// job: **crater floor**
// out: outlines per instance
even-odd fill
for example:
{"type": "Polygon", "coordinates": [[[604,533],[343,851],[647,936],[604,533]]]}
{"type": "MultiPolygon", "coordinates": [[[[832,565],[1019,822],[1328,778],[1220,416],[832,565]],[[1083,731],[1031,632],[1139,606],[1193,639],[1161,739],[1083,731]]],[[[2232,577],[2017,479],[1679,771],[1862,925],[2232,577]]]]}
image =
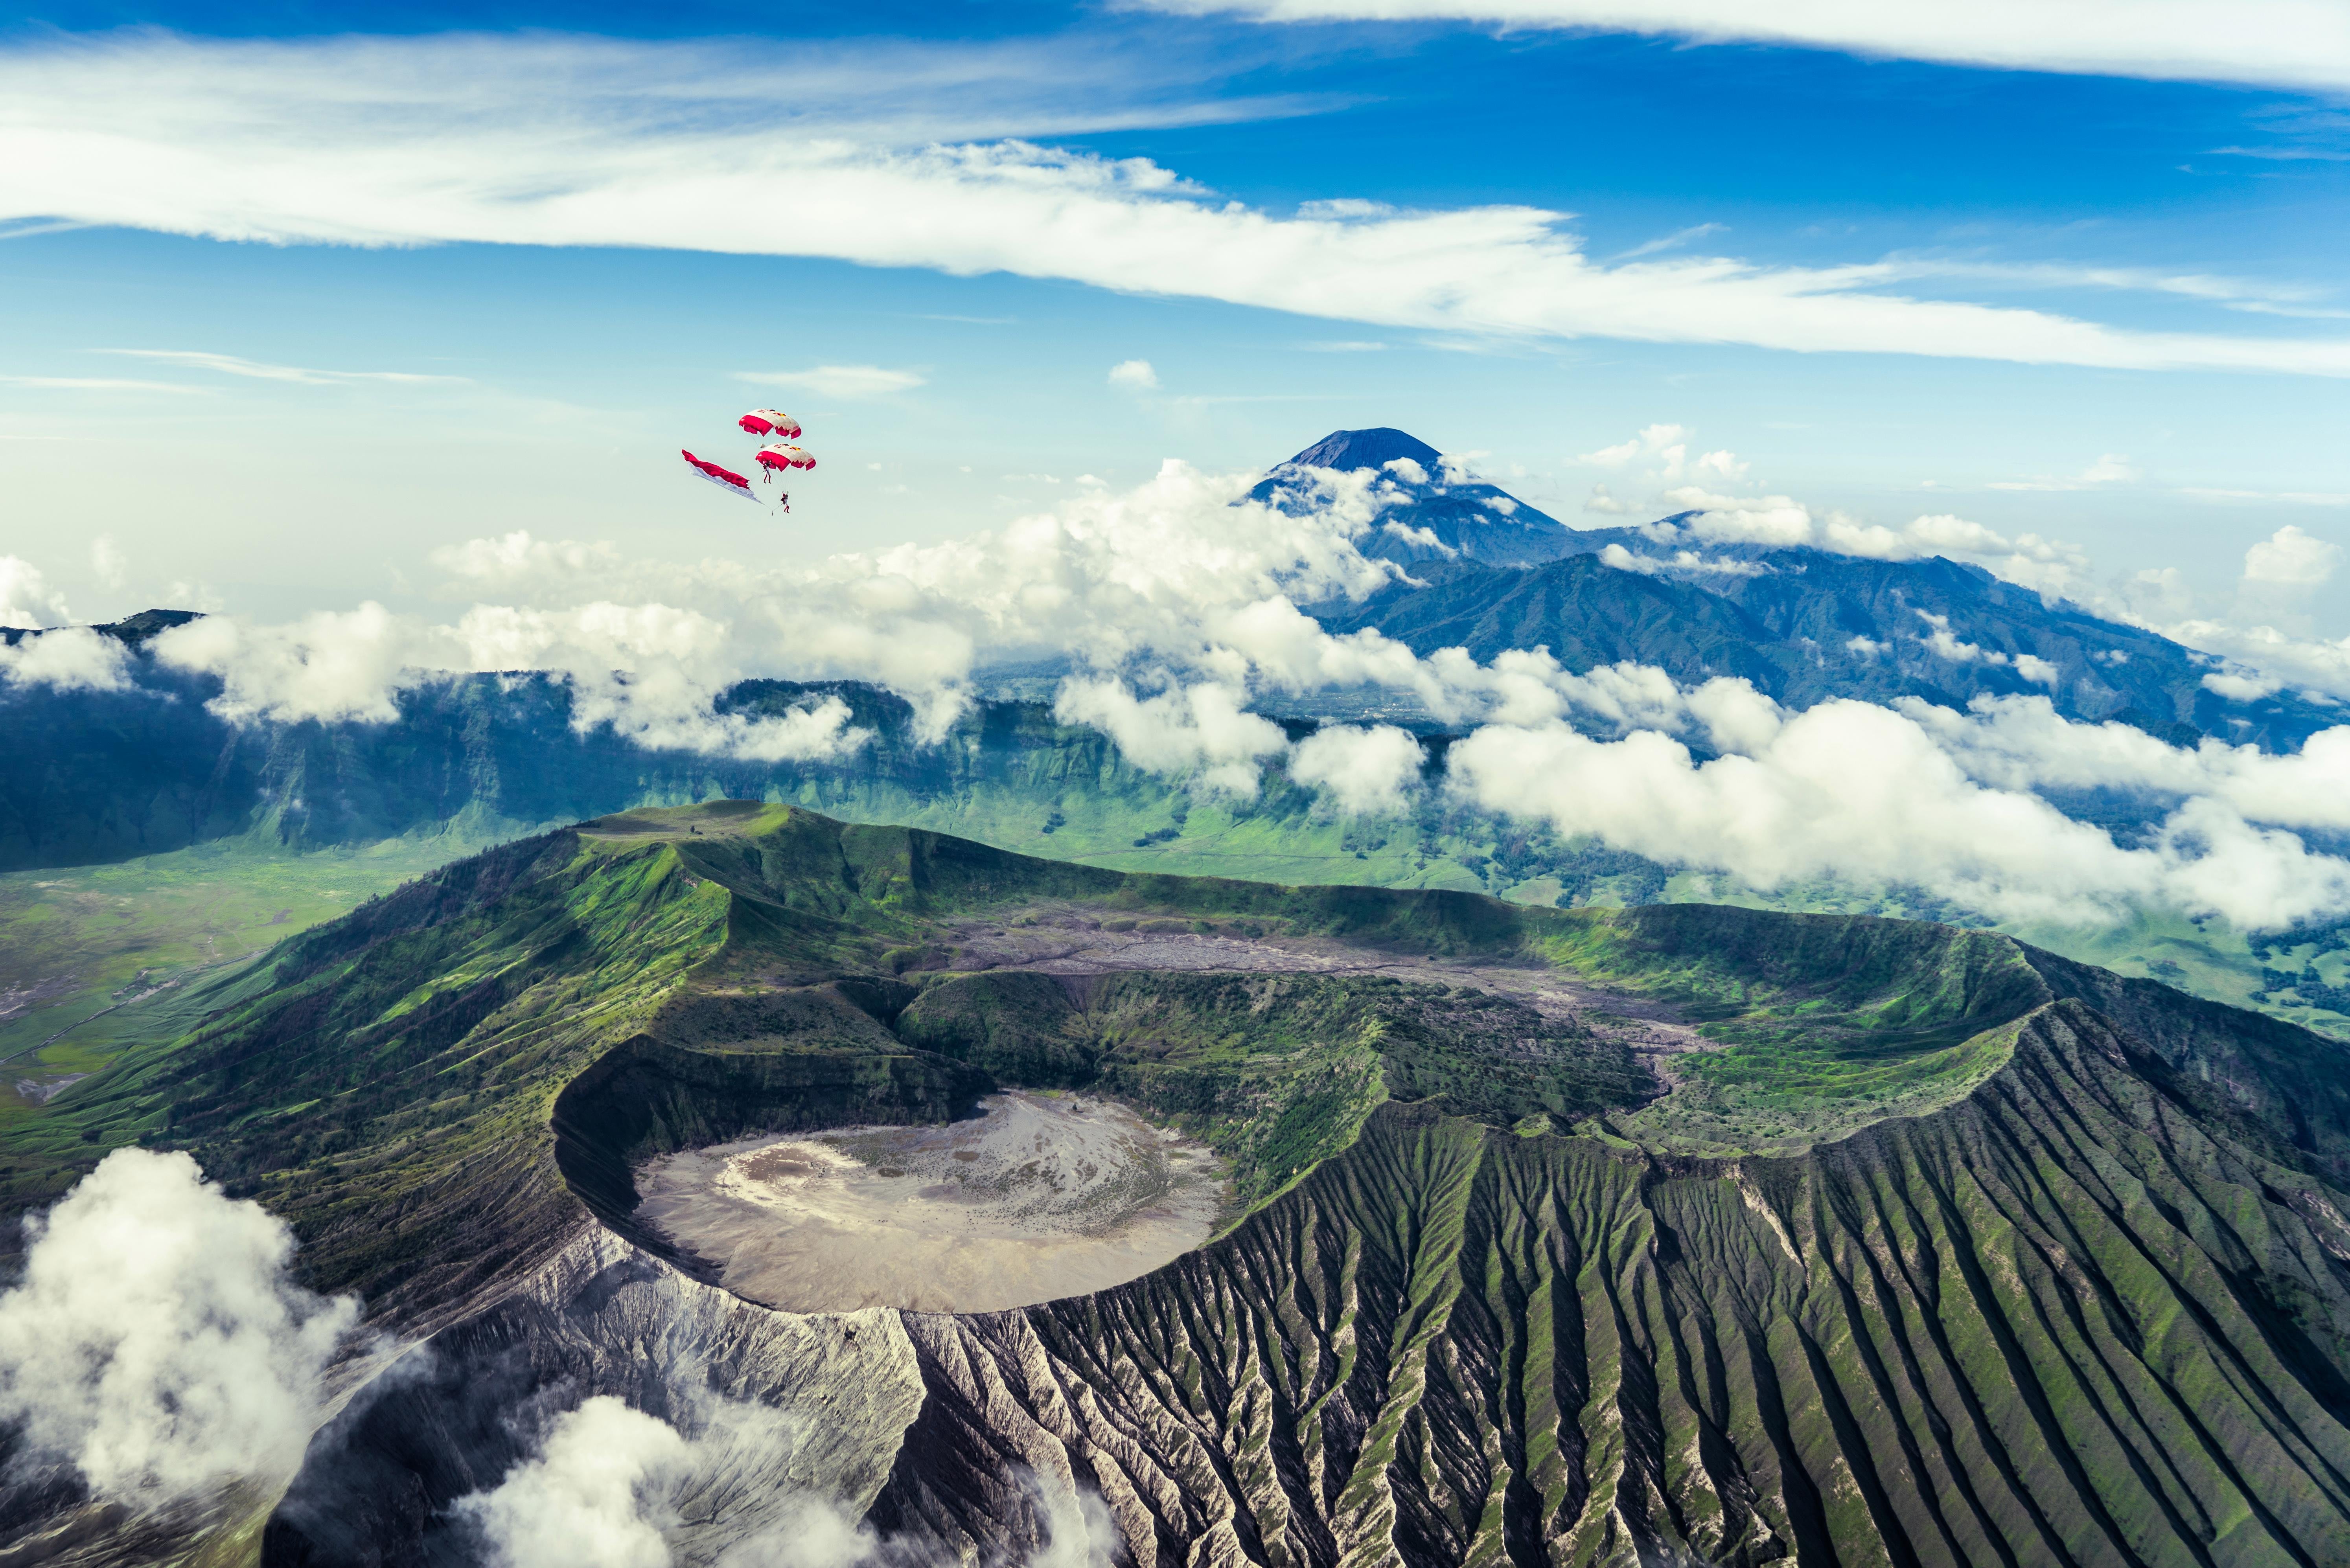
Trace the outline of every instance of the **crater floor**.
{"type": "Polygon", "coordinates": [[[1013,1091],[983,1100],[980,1117],[942,1126],[850,1127],[810,1135],[766,1137],[663,1157],[638,1172],[639,1219],[723,1267],[720,1282],[744,1299],[785,1310],[824,1313],[881,1306],[936,1313],[995,1312],[1109,1288],[1150,1272],[1205,1241],[1226,1202],[1223,1165],[1205,1145],[1154,1126],[1120,1104],[1096,1096],[1013,1091]]]}

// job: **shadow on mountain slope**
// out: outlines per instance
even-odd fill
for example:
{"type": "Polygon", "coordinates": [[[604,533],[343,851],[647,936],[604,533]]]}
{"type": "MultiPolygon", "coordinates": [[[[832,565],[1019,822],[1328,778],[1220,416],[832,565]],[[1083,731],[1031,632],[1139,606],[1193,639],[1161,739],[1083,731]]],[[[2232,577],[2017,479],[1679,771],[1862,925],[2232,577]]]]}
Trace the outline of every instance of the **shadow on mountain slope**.
{"type": "Polygon", "coordinates": [[[434,1560],[384,1555],[513,1461],[519,1415],[613,1391],[652,1411],[687,1412],[708,1387],[815,1420],[856,1381],[866,1408],[802,1478],[925,1550],[985,1559],[1037,1549],[1052,1529],[1037,1484],[1080,1486],[1104,1498],[1135,1561],[1346,1562],[2329,1563],[2350,1555],[2350,1107],[2340,1045],[1991,936],[1904,922],[1677,906],[1625,911],[1529,909],[1466,896],[1131,876],[1019,857],[954,839],[742,804],[595,822],[468,860],[296,940],[220,992],[213,1023],[71,1089],[7,1145],[14,1202],[36,1202],[117,1142],[174,1143],[296,1222],[312,1284],[363,1290],[379,1324],[432,1340],[432,1360],[329,1425],[267,1535],[272,1564],[434,1560]],[[982,1085],[1022,1081],[1104,1085],[1217,1144],[1243,1176],[1249,1214],[1218,1241],[1127,1286],[1004,1314],[796,1319],[735,1300],[632,1223],[634,1163],[651,1154],[781,1127],[951,1117],[982,1085]],[[1734,1063],[1748,1091],[1847,1135],[1772,1152],[1674,1153],[1638,1137],[1660,1088],[1630,1044],[1640,1010],[1686,1020],[1708,1045],[1673,1064],[1734,1063]],[[999,961],[1040,909],[1300,956],[1347,950],[1411,958],[1409,971],[1035,973],[999,961]]]}

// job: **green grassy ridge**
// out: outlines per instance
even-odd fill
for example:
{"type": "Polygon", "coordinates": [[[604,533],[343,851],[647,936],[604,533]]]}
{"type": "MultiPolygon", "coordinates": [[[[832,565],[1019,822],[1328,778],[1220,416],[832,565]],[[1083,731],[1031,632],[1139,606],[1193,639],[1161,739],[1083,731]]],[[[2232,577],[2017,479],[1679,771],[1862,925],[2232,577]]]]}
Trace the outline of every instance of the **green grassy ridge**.
{"type": "MultiPolygon", "coordinates": [[[[921,935],[936,914],[1005,899],[1091,896],[1146,912],[1188,897],[1218,911],[1282,905],[1276,891],[1118,874],[1015,856],[927,833],[843,826],[785,807],[733,806],[640,815],[524,841],[452,866],[285,943],[217,996],[216,1014],[180,1039],[144,1044],[0,1138],[0,1192],[18,1210],[53,1198],[109,1148],[130,1141],[192,1147],[213,1172],[289,1215],[307,1240],[306,1264],[321,1283],[433,1301],[556,1237],[567,1209],[548,1131],[556,1096],[580,1072],[621,1043],[647,1033],[682,987],[805,983],[844,973],[886,972],[881,952],[921,935]]],[[[1378,891],[1300,899],[1299,921],[1321,930],[1390,929],[1399,918],[1394,898],[1378,891]]],[[[1462,940],[1459,910],[1431,924],[1448,940],[1462,940]]]]}
{"type": "MultiPolygon", "coordinates": [[[[1188,1552],[1218,1518],[1257,1562],[1345,1561],[1390,1552],[1425,1564],[1516,1562],[2302,1563],[2350,1561],[2350,1309],[2338,1189],[2211,1128],[2159,1086],[2160,1064],[2078,1000],[2058,1000],[2020,1022],[2012,1064],[1960,1105],[1788,1158],[1667,1159],[1578,1137],[1517,1137],[1405,1106],[1375,1114],[1359,1139],[1231,1236],[1127,1286],[1021,1314],[1034,1339],[983,1323],[957,1330],[953,1353],[989,1360],[1015,1400],[1082,1383],[1092,1402],[1055,1424],[1116,1459],[1096,1471],[1154,1520],[1161,1558],[1188,1552]]],[[[881,1522],[951,1512],[959,1463],[980,1464],[992,1431],[945,1400],[926,1407],[907,1442],[936,1461],[901,1469],[875,1511],[881,1522]]]]}
{"type": "MultiPolygon", "coordinates": [[[[911,826],[1109,869],[1213,876],[1289,884],[1357,884],[1489,892],[1540,906],[1703,901],[1832,913],[1869,913],[1981,923],[1915,889],[1800,885],[1761,893],[1701,872],[1675,873],[1591,843],[1447,806],[1433,794],[1407,817],[1341,821],[1275,769],[1252,801],[1194,795],[1181,783],[1136,770],[1092,732],[1057,724],[1033,704],[976,709],[942,746],[913,749],[904,742],[905,714],[873,691],[848,691],[859,720],[885,737],[853,766],[749,770],[640,756],[632,772],[602,756],[580,776],[608,797],[683,804],[716,791],[743,789],[847,819],[911,826]]],[[[525,831],[485,801],[541,812],[561,796],[520,788],[515,757],[474,761],[486,790],[399,836],[361,848],[289,853],[324,829],[313,816],[120,867],[0,877],[1,954],[48,954],[30,968],[33,980],[78,971],[78,991],[0,1025],[0,1040],[38,1045],[64,1018],[98,1012],[144,968],[160,974],[267,942],[280,909],[297,926],[503,834],[525,831]],[[139,922],[125,932],[101,901],[128,898],[139,922]],[[49,923],[45,944],[36,921],[10,919],[11,893],[49,923]]],[[[2327,1010],[2334,992],[2273,992],[2247,937],[2218,923],[2153,912],[2116,928],[2014,927],[2011,933],[2073,956],[2324,1030],[2350,1033],[2350,1020],[2327,1010]]],[[[97,1018],[41,1054],[48,1074],[88,1072],[128,1042],[177,1032],[136,1004],[97,1018]]],[[[2288,958],[2336,979],[2350,957],[2319,947],[2288,958]]],[[[307,755],[285,762],[280,784],[354,761],[357,752],[332,763],[307,755]]],[[[451,691],[449,722],[488,702],[505,700],[451,691]]],[[[758,700],[777,710],[806,698],[808,688],[777,686],[758,700]]],[[[385,785],[358,819],[375,822],[400,791],[385,785]]]]}
{"type": "Polygon", "coordinates": [[[1383,1100],[1437,1101],[1456,1113],[1505,1127],[1532,1116],[1565,1121],[1646,1098],[1650,1085],[1620,1041],[1579,1025],[1557,1025],[1517,998],[1378,977],[1125,972],[1065,982],[1029,971],[992,971],[941,978],[921,991],[897,1018],[899,1038],[1012,1083],[1097,1086],[1128,1098],[1223,1151],[1232,1165],[1235,1205],[1244,1212],[1351,1142],[1367,1115],[1383,1100]]]}
{"type": "Polygon", "coordinates": [[[2286,1152],[2280,1157],[2350,1180],[2350,1047],[2285,1020],[2189,995],[2165,982],[2121,975],[1994,933],[1865,917],[1789,914],[1755,923],[1730,906],[1664,905],[1590,916],[1542,943],[1558,961],[1623,991],[1676,1003],[1720,1048],[1675,1059],[1687,1085],[1671,1097],[1593,1129],[1690,1154],[1778,1153],[1845,1136],[1887,1116],[1914,1116],[1968,1095],[2000,1066],[2018,1021],[2059,1000],[2085,1001],[2138,1042],[2210,1115],[2240,1117],[2286,1152]]]}
{"type": "Polygon", "coordinates": [[[2044,991],[2016,942],[1996,933],[1876,918],[1793,914],[1761,922],[1729,906],[1668,905],[1612,912],[1575,912],[1543,939],[1546,953],[1577,972],[1670,1002],[1693,1022],[1717,1023],[1734,1018],[1754,1026],[1787,1022],[1920,1041],[1954,1041],[2014,1017],[2044,999],[2044,991]]]}
{"type": "MultiPolygon", "coordinates": [[[[942,920],[1065,899],[1156,918],[1529,962],[1563,959],[1612,985],[1690,998],[1714,1011],[1724,1050],[1695,1059],[1769,1085],[1804,1054],[1874,1064],[1876,1091],[1915,1098],[1952,1034],[2045,997],[2006,939],[1893,922],[1662,907],[1624,911],[1535,909],[1461,894],[1355,887],[1295,888],[1075,867],[919,830],[841,824],[786,806],[735,804],[632,814],[516,843],[455,864],[286,943],[215,994],[215,1015],[177,1040],[146,1044],[0,1134],[0,1191],[17,1209],[52,1198],[109,1147],[132,1140],[193,1147],[209,1168],[295,1220],[320,1282],[438,1301],[483,1267],[460,1258],[519,1258],[561,1231],[570,1211],[550,1131],[559,1096],[595,1063],[632,1039],[703,1054],[892,1050],[762,1018],[723,1017],[725,1006],[774,1007],[773,994],[829,984],[865,988],[852,1006],[887,1016],[911,990],[966,984],[946,969],[893,973],[889,955],[943,950],[942,920]]],[[[1386,985],[1160,977],[1109,987],[1086,1033],[1107,1085],[1212,1135],[1239,1156],[1251,1201],[1271,1196],[1345,1146],[1373,1106],[1390,1096],[1434,1096],[1501,1124],[1536,1111],[1565,1116],[1625,1098],[1620,1048],[1589,1050],[1570,1072],[1536,1072],[1469,1044],[1460,999],[1411,998],[1386,985]],[[1288,1033],[1267,1036],[1254,1007],[1278,991],[1288,1033]]],[[[2273,1053],[2235,1065],[2274,1078],[2293,1066],[2273,1053]]]]}

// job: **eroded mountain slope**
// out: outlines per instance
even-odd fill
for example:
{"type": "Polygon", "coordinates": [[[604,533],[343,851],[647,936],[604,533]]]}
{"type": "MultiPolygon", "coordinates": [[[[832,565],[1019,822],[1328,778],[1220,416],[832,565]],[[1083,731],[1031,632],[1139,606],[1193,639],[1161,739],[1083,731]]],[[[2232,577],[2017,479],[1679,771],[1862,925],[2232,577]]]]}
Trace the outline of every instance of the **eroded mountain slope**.
{"type": "MultiPolygon", "coordinates": [[[[820,1418],[853,1381],[869,1408],[805,1463],[771,1454],[709,1484],[754,1513],[784,1474],[926,1555],[988,1563],[1039,1549],[1092,1491],[1136,1563],[2330,1563],[2350,1557],[2350,1106],[2341,1047],[2311,1033],[2054,959],[1995,935],[1902,922],[1686,907],[1560,912],[1468,897],[1126,876],[749,805],[611,819],[475,858],[296,940],[221,995],[211,1023],[73,1088],[9,1145],[22,1205],[120,1141],[180,1144],[296,1222],[313,1284],[362,1290],[380,1325],[431,1341],[429,1358],[330,1425],[266,1536],[273,1564],[466,1560],[455,1501],[502,1475],[550,1413],[602,1392],[687,1424],[710,1397],[820,1418]],[[797,1317],[726,1295],[711,1266],[639,1221],[633,1173],[645,1158],[764,1131],[949,1117],[994,1085],[1106,1087],[1217,1145],[1237,1173],[1227,1233],[1158,1272],[1099,1293],[984,1316],[797,1317]]],[[[702,1563],[742,1535],[708,1512],[671,1549],[702,1563]]]]}
{"type": "Polygon", "coordinates": [[[1523,1138],[1397,1106],[1373,1119],[1361,1142],[1235,1236],[1141,1282],[1092,1297],[984,1319],[909,1319],[931,1394],[875,1510],[887,1525],[984,1542],[970,1502],[993,1453],[1056,1451],[1110,1498],[1139,1560],[1285,1563],[1671,1561],[1721,1563],[2334,1563],[2350,1557],[2350,1390],[2343,1380],[2349,1241],[2334,1189],[2210,1131],[2162,1085],[2163,1072],[2076,1002],[2032,1013],[2009,1066],[1957,1107],[1882,1127],[1798,1159],[1680,1162],[1582,1138],[1523,1138]]]}

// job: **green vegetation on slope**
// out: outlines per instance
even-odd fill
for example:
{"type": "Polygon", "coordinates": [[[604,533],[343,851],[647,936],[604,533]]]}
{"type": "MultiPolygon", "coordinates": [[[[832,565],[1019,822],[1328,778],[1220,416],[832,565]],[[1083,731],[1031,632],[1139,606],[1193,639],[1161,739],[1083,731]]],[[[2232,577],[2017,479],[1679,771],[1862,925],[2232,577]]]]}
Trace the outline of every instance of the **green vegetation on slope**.
{"type": "MultiPolygon", "coordinates": [[[[1459,952],[1519,950],[1523,911],[1468,896],[1343,888],[1302,889],[1121,873],[1017,856],[921,832],[847,826],[789,808],[735,804],[637,814],[510,845],[445,868],[283,944],[254,967],[201,988],[202,1023],[172,1041],[150,1041],[0,1131],[0,1179],[14,1207],[50,1199],[109,1147],[130,1141],[193,1147],[211,1170],[294,1219],[320,1282],[438,1303],[555,1241],[575,1221],[557,1160],[558,1100],[592,1068],[625,1058],[639,1085],[660,1083],[672,1110],[626,1133],[637,1156],[709,1123],[712,1105],[755,1083],[771,1101],[871,1058],[944,1059],[899,1044],[879,1023],[915,991],[894,971],[935,949],[939,920],[959,912],[1051,899],[1088,898],[1114,910],[1459,952]],[[829,987],[837,994],[795,1020],[773,998],[829,987]]],[[[1387,1085],[1365,1041],[1388,1033],[1408,1091],[1493,1096],[1506,1064],[1447,1064],[1441,1042],[1409,1037],[1410,1013],[1299,991],[1295,1061],[1274,1068],[1222,1046],[1182,1063],[1129,1053],[1127,1091],[1222,1132],[1264,1193],[1337,1147],[1387,1085]]],[[[913,1078],[883,1075],[931,1115],[945,1114],[943,1069],[913,1078]]],[[[1552,1085],[1524,1108],[1588,1109],[1594,1092],[1552,1085]]],[[[614,1127],[598,1106],[577,1101],[576,1126],[614,1127]]],[[[1613,1095],[1638,1086],[1617,1047],[1613,1095]]],[[[935,966],[910,971],[924,985],[951,978],[935,966]]],[[[864,1111],[887,1120],[891,1107],[867,1096],[864,1111]]]]}
{"type": "Polygon", "coordinates": [[[1682,905],[1560,911],[1440,891],[1279,886],[1119,873],[748,802],[587,823],[451,865],[197,987],[204,1018],[172,1042],[149,1043],[0,1129],[8,1195],[18,1207],[50,1196],[115,1143],[177,1144],[296,1223],[313,1283],[359,1291],[403,1330],[448,1323],[555,1253],[590,1210],[629,1234],[632,1160],[762,1127],[943,1117],[998,1080],[1098,1083],[1210,1134],[1233,1154],[1253,1214],[1205,1250],[1118,1290],[974,1324],[912,1324],[931,1392],[875,1517],[938,1520],[989,1492],[963,1470],[1023,1449],[1003,1429],[1034,1391],[1084,1385],[1091,1402],[1048,1413],[1088,1482],[1131,1497],[1173,1561],[1223,1530],[1238,1558],[1294,1565],[1396,1552],[1431,1564],[1667,1560],[1862,1563],[2338,1562],[2350,1541],[2350,1080],[2340,1046],[2305,1032],[2031,950],[1998,934],[1896,921],[1682,905]],[[1145,929],[1323,940],[1563,968],[1582,981],[1691,1019],[1711,1047],[1672,1058],[1684,1088],[1648,1106],[1615,1026],[1546,1020],[1510,997],[1374,975],[1161,971],[1071,976],[962,967],[979,929],[1070,904],[1145,929]],[[958,1401],[950,1368],[993,1357],[1001,1397],[958,1401]],[[1596,1136],[1520,1132],[1534,1111],[1596,1136]]]}
{"type": "MultiPolygon", "coordinates": [[[[1341,1149],[1380,1100],[1425,1098],[1501,1128],[1536,1116],[1690,1152],[1786,1149],[1959,1099],[2004,1060],[2015,1022],[2095,975],[1990,933],[1866,919],[1772,916],[1691,906],[1555,911],[1443,891],[1307,888],[1138,875],[1028,857],[915,830],[852,826],[785,807],[728,804],[633,814],[525,841],[453,865],[283,944],[255,966],[189,991],[203,1022],[173,1040],[140,1043],[104,1070],[0,1127],[0,1189],[16,1208],[50,1199],[110,1147],[133,1141],[192,1147],[211,1170],[294,1219],[318,1281],[423,1310],[544,1251],[577,1223],[577,1190],[618,1223],[633,1202],[626,1165],[663,1148],[806,1117],[795,1096],[838,1119],[935,1118],[991,1082],[1097,1083],[1218,1142],[1234,1160],[1243,1204],[1261,1203],[1341,1149]],[[1616,992],[1669,1003],[1701,1023],[1714,1048],[1672,1058],[1684,1086],[1659,1103],[1617,1027],[1551,1022],[1510,998],[1363,975],[1128,974],[1072,980],[957,970],[956,919],[1003,919],[1055,900],[1174,929],[1322,939],[1490,961],[1559,964],[1616,992]]],[[[2141,985],[2101,1003],[2143,1013],[2171,1060],[2218,1080],[2241,1110],[2247,1066],[2267,1072],[2299,1031],[2257,1040],[2226,1020],[2165,1023],[2165,988],[2141,985]]],[[[2350,1108],[2338,1094],[2311,1101],[2294,1147],[2330,1170],[2350,1147],[2350,1108]]]]}
{"type": "MultiPolygon", "coordinates": [[[[1850,1568],[1972,1564],[2314,1565],[2350,1560],[2350,1238],[2342,1189],[2184,1101],[2168,1066],[2079,1001],[2060,1001],[2016,1021],[2013,1062],[1960,1104],[1790,1158],[1665,1159],[1586,1137],[1517,1137],[1403,1106],[1374,1115],[1359,1142],[1232,1235],[1130,1285],[993,1320],[912,1324],[932,1389],[874,1515],[885,1530],[951,1516],[1009,1445],[1058,1444],[1077,1473],[1144,1521],[1162,1562],[1221,1553],[1252,1563],[1824,1564],[1850,1568]]],[[[2340,1072],[2339,1047],[2300,1032],[2296,1054],[2250,1088],[2271,1100],[2297,1075],[2340,1072]]]]}
{"type": "Polygon", "coordinates": [[[184,995],[282,940],[486,845],[445,835],[297,853],[265,848],[247,839],[222,840],[110,865],[0,875],[0,992],[15,1000],[0,1005],[0,1118],[53,1091],[60,1080],[94,1072],[132,1042],[173,1036],[188,1027],[184,995]]]}
{"type": "Polygon", "coordinates": [[[1534,1115],[1566,1120],[1642,1099],[1649,1086],[1620,1042],[1578,1024],[1552,1022],[1525,1001],[1482,992],[1370,976],[1137,972],[1064,981],[1019,970],[947,978],[924,989],[899,1017],[898,1032],[907,1042],[979,1066],[1006,1083],[1097,1085],[1217,1146],[1232,1164],[1236,1201],[1244,1211],[1351,1143],[1369,1112],[1387,1098],[1433,1102],[1501,1127],[1534,1115]]]}

